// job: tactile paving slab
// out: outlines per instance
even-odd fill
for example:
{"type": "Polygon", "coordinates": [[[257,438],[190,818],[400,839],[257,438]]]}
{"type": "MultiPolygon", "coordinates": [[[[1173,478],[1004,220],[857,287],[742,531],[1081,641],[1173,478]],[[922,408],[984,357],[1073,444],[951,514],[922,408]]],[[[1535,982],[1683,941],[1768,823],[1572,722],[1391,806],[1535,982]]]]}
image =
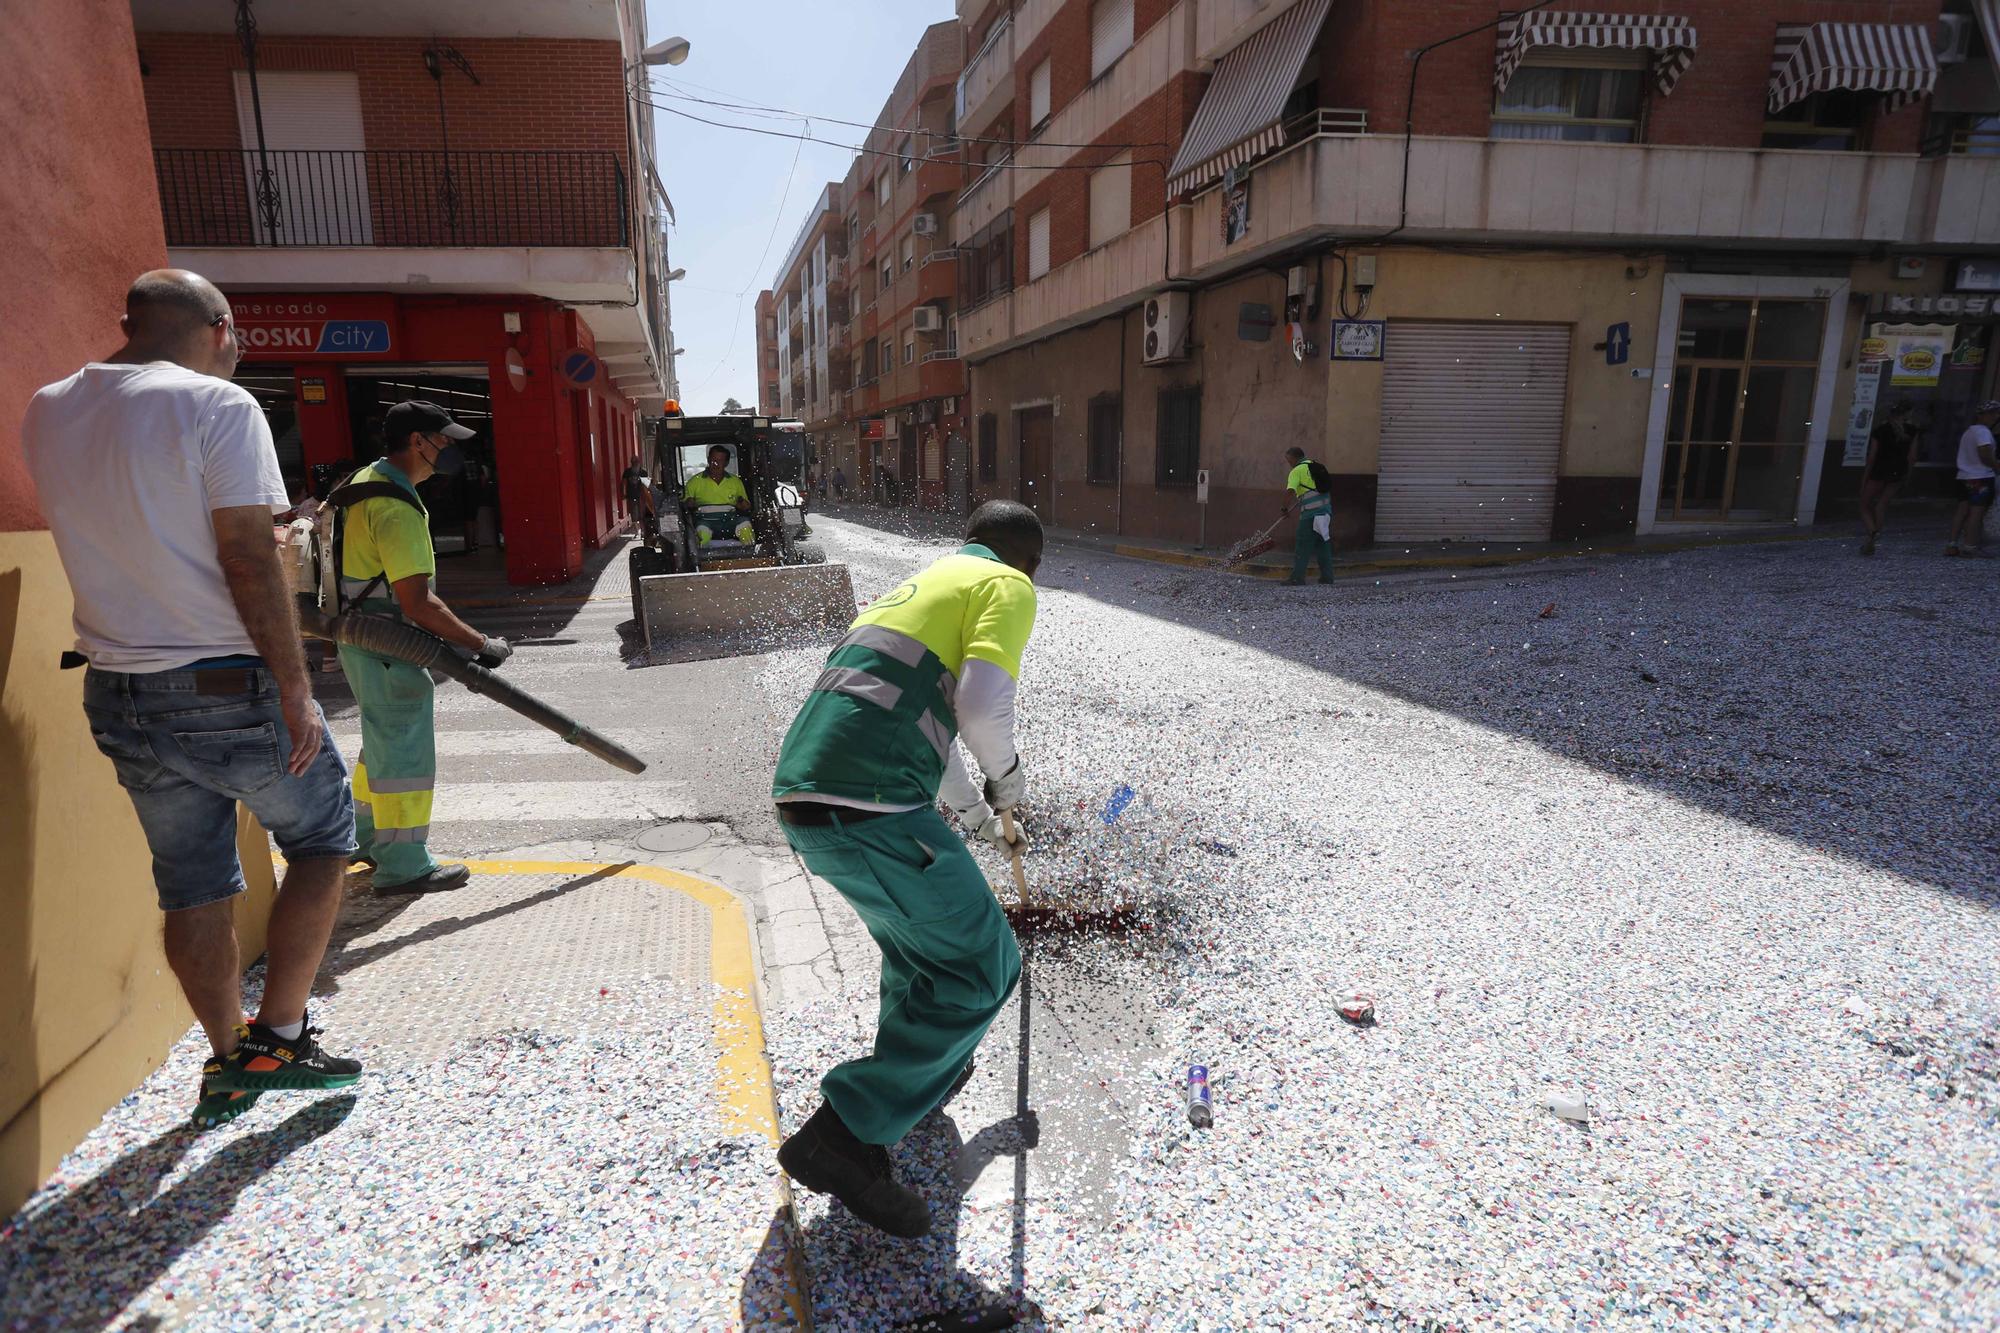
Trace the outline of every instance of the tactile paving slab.
{"type": "Polygon", "coordinates": [[[711,918],[700,902],[643,879],[621,877],[609,870],[583,874],[475,874],[463,890],[415,897],[376,896],[366,875],[354,877],[334,933],[323,978],[341,995],[342,1034],[411,1060],[435,1058],[457,1041],[512,1031],[573,1032],[576,997],[641,981],[685,985],[693,998],[708,996],[711,918]]]}

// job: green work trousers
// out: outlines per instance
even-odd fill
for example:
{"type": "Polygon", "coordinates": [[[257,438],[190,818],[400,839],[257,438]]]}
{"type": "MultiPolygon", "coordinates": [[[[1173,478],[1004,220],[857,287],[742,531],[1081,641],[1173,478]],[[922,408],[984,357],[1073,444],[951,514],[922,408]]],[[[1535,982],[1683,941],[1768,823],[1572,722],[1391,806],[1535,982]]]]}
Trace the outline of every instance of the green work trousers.
{"type": "Polygon", "coordinates": [[[785,826],[786,837],[812,873],[830,882],[854,908],[883,953],[877,1028],[872,1054],[834,1067],[821,1081],[822,1095],[849,1129],[864,1142],[893,1145],[941,1101],[1017,983],[1021,968],[1019,949],[987,880],[959,837],[933,806],[822,826],[785,826]]]}
{"type": "Polygon", "coordinates": [[[435,781],[434,686],[428,673],[419,667],[342,645],[339,650],[341,664],[361,712],[362,752],[352,771],[357,840],[360,852],[375,859],[374,883],[379,889],[415,880],[437,867],[427,848],[435,781]]]}
{"type": "Polygon", "coordinates": [[[1316,558],[1322,581],[1331,581],[1334,575],[1330,540],[1321,538],[1313,526],[1314,519],[1327,513],[1322,510],[1315,512],[1301,512],[1296,529],[1294,558],[1290,578],[1291,582],[1302,582],[1310,559],[1316,558]]]}

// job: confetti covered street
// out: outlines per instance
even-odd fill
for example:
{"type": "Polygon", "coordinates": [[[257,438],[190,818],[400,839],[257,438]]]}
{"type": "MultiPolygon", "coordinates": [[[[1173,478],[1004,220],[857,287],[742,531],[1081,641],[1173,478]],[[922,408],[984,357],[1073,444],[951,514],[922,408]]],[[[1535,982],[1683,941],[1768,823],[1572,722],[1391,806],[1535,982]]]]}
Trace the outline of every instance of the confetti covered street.
{"type": "MultiPolygon", "coordinates": [[[[790,1327],[794,1271],[820,1330],[1994,1326],[2000,1317],[2000,834],[1994,823],[1993,564],[1937,561],[1929,538],[1890,536],[1873,562],[1830,540],[1592,557],[1488,571],[1422,570],[1305,589],[1053,546],[1019,696],[1031,887],[1050,904],[1133,909],[1124,929],[1029,936],[1023,988],[991,1029],[970,1085],[891,1154],[937,1219],[928,1238],[894,1241],[803,1190],[788,1226],[768,1134],[729,1122],[714,978],[673,953],[675,897],[621,877],[490,878],[385,922],[357,880],[335,950],[361,956],[313,1014],[373,1062],[351,1096],[276,1096],[219,1132],[181,1133],[199,1035],[106,1120],[0,1237],[0,1321],[11,1327],[790,1327]],[[1189,1123],[1189,1066],[1208,1067],[1214,1126],[1189,1123]],[[1355,993],[1373,998],[1371,1025],[1341,1017],[1355,993]]],[[[468,696],[440,693],[439,852],[477,859],[651,867],[724,884],[754,912],[764,1038],[783,1132],[813,1112],[821,1073],[865,1048],[876,1004],[876,951],[839,895],[791,863],[764,797],[779,738],[824,657],[824,644],[654,666],[632,639],[615,559],[584,601],[503,608],[522,680],[657,761],[637,780],[541,745],[468,696]]],[[[813,525],[869,601],[950,547],[935,527],[857,510],[813,525]]],[[[1011,895],[1006,865],[982,849],[990,878],[1011,895]]]]}

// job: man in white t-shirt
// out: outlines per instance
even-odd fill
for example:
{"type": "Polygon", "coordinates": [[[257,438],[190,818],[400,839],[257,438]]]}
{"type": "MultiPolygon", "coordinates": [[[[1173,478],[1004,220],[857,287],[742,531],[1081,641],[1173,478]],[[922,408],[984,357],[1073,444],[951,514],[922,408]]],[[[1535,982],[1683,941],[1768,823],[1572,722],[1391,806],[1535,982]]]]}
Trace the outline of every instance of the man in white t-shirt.
{"type": "Polygon", "coordinates": [[[334,1088],[356,1082],[361,1066],[323,1051],[307,1022],[306,1005],[340,901],[346,865],[356,846],[347,772],[310,690],[293,602],[278,557],[272,517],[289,506],[263,410],[246,390],[228,381],[240,357],[229,304],[216,288],[192,272],[161,270],[142,275],[128,292],[121,349],[36,393],[21,426],[25,457],[73,593],[77,651],[89,661],[82,698],[94,739],[128,792],[150,846],[167,957],[214,1050],[203,1069],[194,1123],[203,1129],[238,1117],[266,1090],[334,1088]],[[235,844],[237,802],[254,812],[285,855],[288,867],[269,919],[267,980],[257,1018],[245,1020],[232,898],[246,888],[235,844]]]}
{"type": "Polygon", "coordinates": [[[2000,422],[2000,400],[1988,400],[1975,410],[1974,421],[1961,436],[1957,454],[1957,481],[1961,491],[1961,500],[1954,513],[1945,555],[1981,557],[1984,523],[1988,512],[1994,502],[1996,489],[1995,424],[2000,422]]]}

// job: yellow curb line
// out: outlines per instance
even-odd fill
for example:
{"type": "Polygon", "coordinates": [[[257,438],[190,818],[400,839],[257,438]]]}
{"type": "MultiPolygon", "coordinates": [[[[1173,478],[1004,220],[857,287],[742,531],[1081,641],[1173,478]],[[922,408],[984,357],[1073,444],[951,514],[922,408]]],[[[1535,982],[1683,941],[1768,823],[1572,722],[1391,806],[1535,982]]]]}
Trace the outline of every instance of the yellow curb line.
{"type": "MultiPolygon", "coordinates": [[[[645,880],[698,901],[710,913],[710,978],[718,989],[713,1011],[714,1035],[719,1054],[715,1088],[726,1132],[758,1132],[774,1145],[779,1142],[778,1115],[757,995],[757,979],[747,908],[738,896],[719,884],[666,868],[615,863],[465,860],[460,863],[476,874],[523,875],[601,875],[645,880]]],[[[802,1328],[812,1328],[789,1179],[778,1174],[779,1201],[788,1221],[787,1289],[783,1295],[802,1328]]]]}

